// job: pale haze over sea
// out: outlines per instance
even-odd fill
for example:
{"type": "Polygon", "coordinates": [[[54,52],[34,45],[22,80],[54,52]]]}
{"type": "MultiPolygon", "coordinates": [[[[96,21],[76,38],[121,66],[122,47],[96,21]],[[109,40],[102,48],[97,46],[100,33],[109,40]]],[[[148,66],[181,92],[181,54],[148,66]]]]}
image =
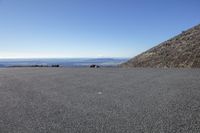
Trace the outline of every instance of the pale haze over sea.
{"type": "Polygon", "coordinates": [[[104,66],[108,67],[109,66],[113,67],[128,60],[128,58],[51,58],[47,59],[43,58],[44,59],[40,58],[41,59],[0,59],[0,67],[4,67],[21,66],[25,66],[42,65],[47,65],[49,66],[57,64],[61,66],[62,67],[86,67],[92,64],[101,65],[99,66],[104,66]]]}

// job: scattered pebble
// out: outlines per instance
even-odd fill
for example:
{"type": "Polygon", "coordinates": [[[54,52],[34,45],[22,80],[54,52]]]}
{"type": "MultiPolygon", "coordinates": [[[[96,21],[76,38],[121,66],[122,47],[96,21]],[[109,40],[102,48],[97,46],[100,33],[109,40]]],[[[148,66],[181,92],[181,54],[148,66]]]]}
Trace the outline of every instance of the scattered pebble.
{"type": "Polygon", "coordinates": [[[101,93],[103,92],[98,92],[99,95],[103,94],[101,93]]]}

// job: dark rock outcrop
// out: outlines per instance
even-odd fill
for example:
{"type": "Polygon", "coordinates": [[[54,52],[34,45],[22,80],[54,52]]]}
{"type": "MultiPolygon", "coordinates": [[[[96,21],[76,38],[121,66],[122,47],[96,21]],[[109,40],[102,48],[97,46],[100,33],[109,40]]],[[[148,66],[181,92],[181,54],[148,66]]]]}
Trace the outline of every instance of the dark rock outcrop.
{"type": "Polygon", "coordinates": [[[90,64],[90,68],[100,68],[100,66],[92,64],[91,66],[90,64]]]}

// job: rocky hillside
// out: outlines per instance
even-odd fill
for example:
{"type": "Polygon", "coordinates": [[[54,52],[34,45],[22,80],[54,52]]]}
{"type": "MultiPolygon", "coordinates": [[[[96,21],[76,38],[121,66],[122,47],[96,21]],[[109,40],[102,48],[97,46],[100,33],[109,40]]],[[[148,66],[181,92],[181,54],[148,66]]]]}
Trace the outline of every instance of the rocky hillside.
{"type": "Polygon", "coordinates": [[[184,31],[179,35],[169,40],[162,43],[155,47],[131,59],[127,62],[123,64],[120,65],[123,67],[145,67],[166,68],[174,68],[172,67],[179,68],[200,68],[200,25],[198,25],[186,31],[184,31]]]}

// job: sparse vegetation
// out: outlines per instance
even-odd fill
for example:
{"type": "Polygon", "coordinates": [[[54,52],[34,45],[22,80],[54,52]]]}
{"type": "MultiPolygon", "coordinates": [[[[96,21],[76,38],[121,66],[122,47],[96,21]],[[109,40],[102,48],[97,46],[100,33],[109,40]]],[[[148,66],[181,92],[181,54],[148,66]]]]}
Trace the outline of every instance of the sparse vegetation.
{"type": "Polygon", "coordinates": [[[60,65],[56,64],[54,64],[50,66],[48,65],[15,65],[9,67],[60,67],[60,65]]]}
{"type": "Polygon", "coordinates": [[[152,67],[159,68],[157,67],[164,68],[171,68],[175,67],[182,68],[200,68],[200,25],[198,25],[186,31],[184,31],[179,35],[169,40],[164,42],[157,46],[139,55],[125,63],[120,66],[124,67],[152,67]]]}
{"type": "Polygon", "coordinates": [[[52,67],[60,67],[57,63],[56,65],[52,65],[52,67]]]}

